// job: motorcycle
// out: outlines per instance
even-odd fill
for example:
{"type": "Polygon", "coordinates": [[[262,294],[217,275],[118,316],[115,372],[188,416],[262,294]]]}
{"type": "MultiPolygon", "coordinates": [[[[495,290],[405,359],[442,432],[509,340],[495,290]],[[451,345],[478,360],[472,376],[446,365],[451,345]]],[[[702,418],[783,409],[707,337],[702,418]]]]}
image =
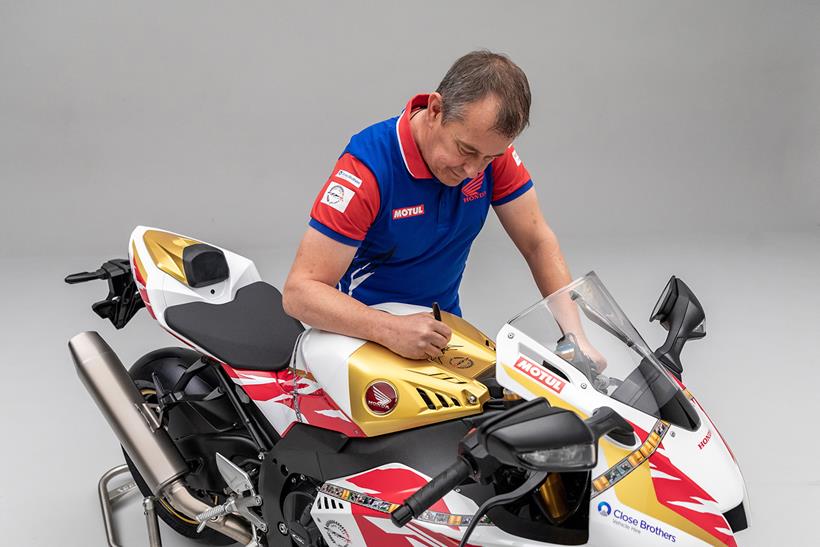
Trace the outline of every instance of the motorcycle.
{"type": "MultiPolygon", "coordinates": [[[[374,306],[388,314],[431,312],[452,329],[452,338],[437,360],[408,360],[373,342],[308,328],[284,313],[280,291],[262,281],[252,261],[224,249],[168,231],[139,226],[131,234],[128,259],[112,259],[95,271],[68,275],[66,283],[107,279],[110,294],[91,308],[120,330],[143,306],[161,327],[187,346],[158,349],[140,358],[128,371],[97,332],[83,332],[68,344],[79,375],[123,446],[127,468],[145,499],[146,514],[157,515],[176,532],[208,545],[285,546],[388,546],[695,545],[736,545],[735,535],[750,525],[748,494],[734,455],[696,398],[683,384],[680,355],[686,341],[705,336],[703,307],[685,283],[673,275],[650,316],[669,332],[665,344],[652,351],[597,276],[591,272],[513,317],[493,340],[460,317],[432,308],[392,303],[374,306]],[[580,339],[592,345],[606,360],[590,360],[580,339]]],[[[158,546],[159,531],[149,520],[149,535],[158,546]]]]}

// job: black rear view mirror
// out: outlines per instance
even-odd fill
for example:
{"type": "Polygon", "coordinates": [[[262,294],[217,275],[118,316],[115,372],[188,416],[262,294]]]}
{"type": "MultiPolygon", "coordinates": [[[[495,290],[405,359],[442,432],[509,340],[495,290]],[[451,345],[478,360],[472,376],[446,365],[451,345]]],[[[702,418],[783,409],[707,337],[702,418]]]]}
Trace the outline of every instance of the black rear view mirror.
{"type": "Polygon", "coordinates": [[[658,359],[680,380],[683,368],[679,357],[684,345],[688,340],[703,338],[705,334],[705,313],[700,303],[695,295],[683,281],[673,275],[664,289],[650,316],[650,321],[658,321],[668,332],[667,338],[663,345],[654,351],[658,359]]]}
{"type": "Polygon", "coordinates": [[[485,430],[485,440],[487,452],[504,464],[537,470],[554,472],[587,470],[593,468],[597,462],[597,448],[594,436],[582,419],[570,411],[549,406],[543,399],[527,408],[514,414],[485,430]]]}
{"type": "MultiPolygon", "coordinates": [[[[529,469],[535,471],[562,472],[584,471],[594,468],[597,462],[597,440],[606,434],[624,444],[633,445],[634,431],[627,421],[610,408],[599,408],[590,419],[584,421],[572,411],[550,406],[543,398],[537,398],[513,408],[479,426],[462,444],[462,453],[468,452],[474,461],[481,460],[484,453],[501,464],[529,469]]],[[[483,464],[478,467],[487,469],[483,464]]]]}

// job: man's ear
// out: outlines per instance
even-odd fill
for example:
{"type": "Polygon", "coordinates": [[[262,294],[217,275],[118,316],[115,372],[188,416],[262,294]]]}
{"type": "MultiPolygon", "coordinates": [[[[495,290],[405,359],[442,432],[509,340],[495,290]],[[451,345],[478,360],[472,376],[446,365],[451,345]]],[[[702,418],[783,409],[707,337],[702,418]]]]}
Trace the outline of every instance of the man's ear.
{"type": "Polygon", "coordinates": [[[434,92],[429,95],[427,108],[428,110],[428,117],[431,122],[441,122],[442,110],[442,96],[438,92],[434,92]]]}

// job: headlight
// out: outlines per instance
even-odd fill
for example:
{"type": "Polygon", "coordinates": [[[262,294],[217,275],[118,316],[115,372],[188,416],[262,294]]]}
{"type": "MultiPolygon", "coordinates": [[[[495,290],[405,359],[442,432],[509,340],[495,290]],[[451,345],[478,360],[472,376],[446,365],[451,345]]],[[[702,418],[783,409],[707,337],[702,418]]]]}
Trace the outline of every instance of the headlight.
{"type": "Polygon", "coordinates": [[[558,470],[589,469],[594,467],[597,461],[597,453],[595,444],[577,444],[553,449],[541,450],[519,454],[519,457],[530,466],[546,470],[558,470]]]}

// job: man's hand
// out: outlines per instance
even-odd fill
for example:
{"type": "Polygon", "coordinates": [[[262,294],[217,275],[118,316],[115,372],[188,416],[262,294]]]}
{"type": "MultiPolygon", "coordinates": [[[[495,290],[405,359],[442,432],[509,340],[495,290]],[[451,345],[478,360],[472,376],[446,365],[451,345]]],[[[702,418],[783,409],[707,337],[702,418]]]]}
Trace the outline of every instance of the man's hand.
{"type": "Polygon", "coordinates": [[[387,335],[383,337],[380,343],[399,355],[411,359],[417,359],[436,358],[442,355],[442,350],[450,340],[452,333],[451,329],[444,323],[435,319],[430,313],[419,313],[408,315],[385,315],[387,335]]]}
{"type": "Polygon", "coordinates": [[[579,348],[588,358],[594,362],[598,373],[602,373],[607,368],[607,360],[590,342],[584,334],[576,335],[576,342],[579,348]]]}

